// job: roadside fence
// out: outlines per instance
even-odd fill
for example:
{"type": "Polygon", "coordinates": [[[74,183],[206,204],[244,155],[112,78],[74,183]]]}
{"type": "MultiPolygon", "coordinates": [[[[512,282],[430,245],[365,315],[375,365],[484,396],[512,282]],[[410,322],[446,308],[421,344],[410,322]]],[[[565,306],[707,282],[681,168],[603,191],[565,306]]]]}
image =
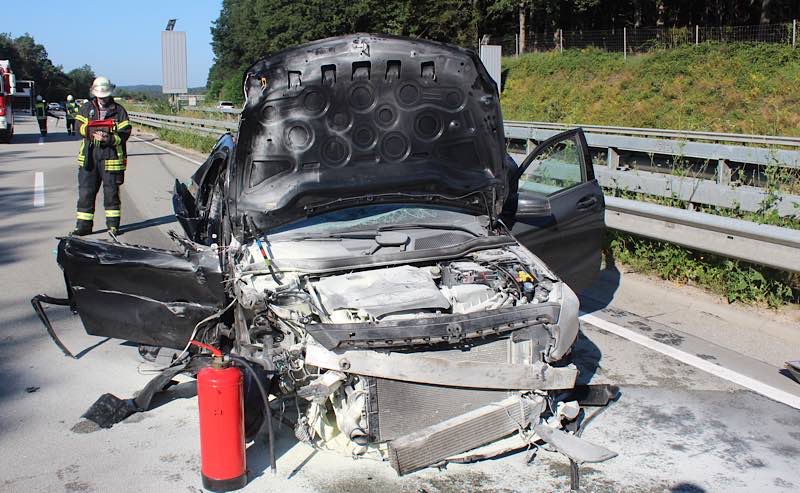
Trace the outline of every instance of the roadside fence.
{"type": "Polygon", "coordinates": [[[490,36],[487,44],[500,45],[504,54],[514,54],[518,55],[522,52],[548,51],[594,47],[613,52],[621,52],[625,54],[644,53],[655,49],[670,48],[707,42],[730,43],[767,43],[797,46],[797,20],[787,23],[741,26],[703,26],[656,28],[629,28],[625,27],[607,30],[558,30],[541,32],[528,32],[524,43],[520,44],[519,34],[508,34],[500,36],[490,36]]]}

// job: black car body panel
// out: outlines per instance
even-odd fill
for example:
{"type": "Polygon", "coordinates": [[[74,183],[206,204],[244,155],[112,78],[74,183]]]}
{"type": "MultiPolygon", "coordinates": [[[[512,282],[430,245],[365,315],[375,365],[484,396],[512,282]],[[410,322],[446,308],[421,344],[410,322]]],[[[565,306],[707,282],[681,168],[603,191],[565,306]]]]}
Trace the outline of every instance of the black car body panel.
{"type": "Polygon", "coordinates": [[[556,303],[543,303],[521,307],[503,308],[491,311],[480,317],[464,315],[441,316],[433,320],[419,319],[384,323],[380,325],[351,323],[347,324],[316,324],[309,326],[308,333],[326,349],[354,348],[398,347],[422,344],[448,343],[452,344],[463,343],[468,340],[484,338],[489,334],[499,334],[537,325],[553,324],[559,317],[560,306],[556,303]]]}
{"type": "Polygon", "coordinates": [[[317,212],[385,200],[409,202],[417,201],[462,207],[490,214],[498,214],[506,194],[505,147],[497,87],[473,51],[435,42],[368,34],[358,34],[317,41],[282,51],[251,66],[245,81],[246,102],[242,113],[235,159],[238,170],[228,199],[234,227],[245,228],[244,214],[262,231],[317,212]]]}
{"type": "Polygon", "coordinates": [[[225,299],[218,256],[209,251],[179,253],[157,249],[108,242],[69,237],[59,240],[57,261],[64,271],[78,312],[88,334],[118,338],[145,344],[176,348],[184,348],[196,323],[220,309],[225,299]]]}

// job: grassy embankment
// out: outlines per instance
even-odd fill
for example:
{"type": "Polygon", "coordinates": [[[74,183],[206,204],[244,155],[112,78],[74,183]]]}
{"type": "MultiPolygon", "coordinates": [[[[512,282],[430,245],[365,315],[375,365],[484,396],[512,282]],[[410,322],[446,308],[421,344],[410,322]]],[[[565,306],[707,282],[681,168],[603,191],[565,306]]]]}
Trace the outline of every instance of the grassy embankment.
{"type": "MultiPolygon", "coordinates": [[[[566,51],[562,53],[538,53],[504,60],[503,68],[507,75],[501,100],[505,119],[780,135],[800,136],[800,49],[775,45],[723,45],[703,44],[633,56],[625,62],[620,54],[596,50],[566,51]]],[[[616,260],[637,271],[655,274],[665,279],[698,285],[725,296],[731,301],[766,303],[772,306],[800,302],[800,280],[799,276],[617,232],[610,232],[608,242],[616,260]]],[[[708,212],[800,229],[800,217],[780,218],[772,211],[773,200],[764,203],[761,211],[754,213],[732,210],[704,210],[708,212]]],[[[766,172],[770,177],[767,189],[800,193],[799,175],[776,167],[766,172]]],[[[636,195],[635,198],[676,205],[675,200],[636,195]]],[[[675,174],[686,173],[678,164],[675,174]]],[[[634,196],[616,191],[619,196],[634,196]]]]}

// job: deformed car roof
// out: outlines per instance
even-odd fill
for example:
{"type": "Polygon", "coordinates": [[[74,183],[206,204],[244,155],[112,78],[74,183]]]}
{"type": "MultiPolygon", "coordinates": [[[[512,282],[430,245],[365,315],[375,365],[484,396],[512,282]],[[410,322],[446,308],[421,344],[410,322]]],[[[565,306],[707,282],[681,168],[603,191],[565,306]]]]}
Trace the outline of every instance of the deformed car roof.
{"type": "Polygon", "coordinates": [[[376,202],[423,202],[467,208],[493,214],[499,213],[506,195],[505,146],[497,88],[474,51],[430,41],[375,34],[354,34],[312,42],[285,50],[255,63],[247,72],[245,83],[246,102],[241,117],[229,205],[237,223],[246,216],[261,230],[331,209],[376,202]]]}

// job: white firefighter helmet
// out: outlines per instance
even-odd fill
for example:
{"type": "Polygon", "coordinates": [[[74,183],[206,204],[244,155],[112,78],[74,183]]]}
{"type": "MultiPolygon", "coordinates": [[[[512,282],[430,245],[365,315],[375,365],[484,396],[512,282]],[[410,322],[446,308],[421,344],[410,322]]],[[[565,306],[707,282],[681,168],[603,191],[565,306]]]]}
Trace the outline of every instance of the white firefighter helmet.
{"type": "Polygon", "coordinates": [[[108,78],[101,76],[94,79],[91,89],[92,94],[97,97],[103,98],[111,96],[112,92],[115,87],[108,78]]]}
{"type": "Polygon", "coordinates": [[[72,102],[74,99],[72,95],[71,94],[67,96],[67,101],[72,102]]]}
{"type": "Polygon", "coordinates": [[[43,101],[43,99],[41,95],[37,95],[36,97],[36,101],[39,102],[43,101]]]}

